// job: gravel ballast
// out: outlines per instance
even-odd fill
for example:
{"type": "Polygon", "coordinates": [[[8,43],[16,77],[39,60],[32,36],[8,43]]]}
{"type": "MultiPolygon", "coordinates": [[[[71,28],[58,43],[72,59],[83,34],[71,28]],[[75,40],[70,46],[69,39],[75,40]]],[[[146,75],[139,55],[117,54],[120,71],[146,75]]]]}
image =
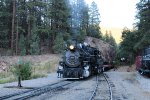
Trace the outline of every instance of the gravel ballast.
{"type": "MultiPolygon", "coordinates": [[[[109,79],[115,86],[115,95],[118,95],[119,99],[120,100],[150,100],[150,78],[147,78],[140,75],[139,73],[135,72],[124,72],[111,71],[105,73],[108,75],[109,79]]],[[[70,87],[64,88],[66,90],[59,91],[51,96],[47,93],[38,97],[36,97],[36,100],[44,96],[44,99],[49,100],[86,100],[90,97],[94,87],[95,87],[95,79],[91,77],[90,79],[80,81],[80,83],[70,87]]],[[[58,79],[56,73],[51,73],[53,74],[49,74],[48,77],[41,78],[30,80],[28,80],[22,81],[22,85],[25,87],[30,87],[34,88],[39,87],[50,84],[58,82],[65,79],[58,79]]],[[[13,83],[0,84],[0,96],[1,96],[18,92],[28,90],[26,89],[9,88],[5,88],[3,87],[10,86],[17,86],[17,82],[11,82],[13,83]]],[[[103,89],[102,87],[101,89],[103,89]]],[[[32,99],[34,100],[34,98],[32,99]]]]}

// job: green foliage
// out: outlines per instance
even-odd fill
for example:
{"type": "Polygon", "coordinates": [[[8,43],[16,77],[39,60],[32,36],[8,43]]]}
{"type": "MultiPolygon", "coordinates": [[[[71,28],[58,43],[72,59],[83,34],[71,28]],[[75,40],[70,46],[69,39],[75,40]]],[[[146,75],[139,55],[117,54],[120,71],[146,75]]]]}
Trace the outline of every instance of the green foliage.
{"type": "Polygon", "coordinates": [[[71,37],[69,33],[65,33],[64,31],[63,36],[64,41],[66,41],[70,39],[71,37]]]}
{"type": "Polygon", "coordinates": [[[15,67],[12,68],[12,72],[17,78],[20,77],[21,77],[21,80],[25,80],[30,79],[32,73],[32,69],[31,64],[30,62],[26,62],[26,61],[19,60],[17,64],[13,66],[15,67]]]}
{"type": "Polygon", "coordinates": [[[31,55],[38,55],[40,52],[39,44],[40,40],[38,36],[35,31],[34,29],[33,32],[31,36],[30,47],[30,51],[31,55]]]}
{"type": "Polygon", "coordinates": [[[102,32],[101,34],[99,23],[100,25],[100,15],[98,9],[97,4],[93,1],[91,5],[90,4],[89,15],[89,24],[87,32],[87,35],[93,37],[98,38],[102,38],[102,32]]]}
{"type": "Polygon", "coordinates": [[[80,33],[77,37],[77,41],[79,42],[83,42],[85,38],[86,34],[87,33],[83,30],[82,29],[80,33]]]}
{"type": "Polygon", "coordinates": [[[62,53],[64,50],[64,42],[63,38],[62,33],[61,33],[57,35],[55,40],[54,41],[54,46],[53,47],[54,53],[62,53]]]}
{"type": "Polygon", "coordinates": [[[102,40],[108,43],[116,48],[117,48],[117,44],[114,38],[111,33],[111,32],[108,34],[107,30],[105,34],[102,38],[102,40]]]}
{"type": "Polygon", "coordinates": [[[102,38],[102,35],[101,34],[99,25],[92,25],[88,27],[87,31],[87,35],[93,37],[98,38],[102,38]]]}
{"type": "Polygon", "coordinates": [[[137,37],[139,41],[137,43],[134,48],[136,51],[141,51],[149,45],[150,45],[149,36],[150,38],[149,33],[150,35],[150,16],[149,18],[150,14],[150,1],[148,0],[140,0],[138,4],[137,3],[137,8],[138,12],[136,17],[138,21],[137,23],[138,33],[137,37]]]}
{"type": "Polygon", "coordinates": [[[26,39],[22,33],[20,36],[19,42],[20,54],[20,55],[24,56],[22,55],[26,55],[26,39]]]}
{"type": "Polygon", "coordinates": [[[139,53],[137,52],[139,51],[135,50],[135,46],[139,40],[138,41],[137,36],[138,32],[134,30],[135,31],[128,30],[130,29],[125,28],[122,33],[122,40],[123,40],[120,44],[120,46],[117,54],[119,59],[123,57],[127,58],[129,60],[129,64],[135,63],[134,62],[135,56],[139,53]]]}
{"type": "Polygon", "coordinates": [[[100,15],[98,9],[97,4],[93,1],[91,5],[90,5],[89,18],[89,24],[93,26],[94,25],[99,25],[100,21],[99,17],[100,19],[100,15]]]}
{"type": "Polygon", "coordinates": [[[12,12],[10,11],[13,9],[10,8],[11,4],[11,0],[4,0],[0,1],[0,48],[7,48],[7,50],[10,46],[10,41],[9,40],[11,39],[10,35],[11,31],[10,33],[11,27],[10,28],[11,22],[11,16],[12,12]]]}
{"type": "Polygon", "coordinates": [[[15,54],[25,55],[32,54],[40,54],[41,47],[43,51],[46,49],[43,50],[43,46],[47,46],[49,51],[53,52],[57,48],[56,43],[57,38],[58,34],[63,33],[62,36],[62,40],[59,41],[67,41],[72,39],[73,38],[77,39],[75,40],[83,41],[86,35],[98,38],[101,38],[101,34],[99,24],[100,22],[98,9],[96,3],[92,3],[91,7],[88,7],[84,0],[77,0],[73,1],[69,0],[17,0],[13,4],[13,0],[1,0],[0,5],[0,42],[0,48],[8,49],[12,49],[14,55],[15,54]],[[14,28],[12,28],[12,22],[13,16],[12,18],[13,13],[15,16],[14,21],[14,28]],[[12,8],[16,6],[15,12],[14,14],[12,8]],[[13,41],[11,38],[14,37],[13,41]],[[12,34],[12,30],[13,32],[13,37],[12,34]],[[18,37],[17,35],[16,33],[18,33],[18,37]],[[11,44],[13,47],[11,48],[11,44]]]}
{"type": "Polygon", "coordinates": [[[149,18],[150,14],[150,1],[148,0],[140,0],[138,4],[137,3],[137,8],[138,12],[136,18],[137,18],[136,29],[137,30],[132,30],[132,31],[127,28],[124,28],[122,34],[122,42],[121,42],[118,50],[117,51],[117,58],[120,59],[121,57],[125,57],[125,58],[129,59],[130,63],[130,64],[134,62],[135,56],[143,54],[142,53],[143,49],[150,45],[150,16],[149,18]]]}

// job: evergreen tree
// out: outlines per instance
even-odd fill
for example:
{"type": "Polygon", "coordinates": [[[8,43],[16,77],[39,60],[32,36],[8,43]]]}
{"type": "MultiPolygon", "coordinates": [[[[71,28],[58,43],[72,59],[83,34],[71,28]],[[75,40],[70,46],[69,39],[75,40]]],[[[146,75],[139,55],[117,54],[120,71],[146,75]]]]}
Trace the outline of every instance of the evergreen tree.
{"type": "MultiPolygon", "coordinates": [[[[31,54],[39,54],[41,50],[42,46],[48,46],[51,52],[55,51],[56,43],[56,38],[62,36],[62,40],[60,41],[69,41],[74,38],[74,32],[75,34],[75,39],[82,42],[87,34],[90,36],[97,37],[101,37],[101,35],[99,35],[100,31],[99,23],[98,19],[94,20],[93,24],[90,24],[90,18],[96,18],[91,16],[95,14],[95,12],[89,13],[89,8],[86,4],[84,0],[1,0],[0,3],[0,48],[4,48],[8,50],[12,48],[13,54],[18,54],[22,55],[31,54]]],[[[97,13],[96,7],[95,9],[93,4],[93,8],[97,13]]]]}
{"type": "Polygon", "coordinates": [[[149,45],[150,45],[150,41],[148,37],[149,37],[150,29],[150,16],[149,18],[150,14],[150,1],[148,0],[139,0],[141,1],[137,4],[138,14],[137,13],[138,24],[137,22],[138,32],[137,39],[139,40],[137,44],[136,44],[134,48],[136,49],[134,50],[140,51],[149,45]]]}
{"type": "Polygon", "coordinates": [[[10,42],[11,38],[11,27],[12,23],[11,25],[12,21],[12,0],[1,0],[0,5],[0,48],[6,48],[6,49],[10,48],[10,47],[11,42],[10,44],[11,40],[10,42]]]}
{"type": "MultiPolygon", "coordinates": [[[[70,31],[68,22],[69,14],[69,9],[67,4],[68,4],[67,0],[52,0],[51,3],[51,8],[50,6],[51,10],[50,13],[52,14],[50,15],[51,21],[51,33],[50,38],[51,46],[54,46],[54,43],[53,43],[56,38],[57,34],[61,33],[59,32],[65,33],[69,33],[69,29],[70,31]]],[[[54,50],[53,51],[54,53],[54,50]]]]}
{"type": "Polygon", "coordinates": [[[53,50],[54,48],[54,53],[62,53],[64,50],[64,42],[63,38],[62,33],[58,33],[60,34],[57,34],[55,41],[54,39],[54,43],[53,50]]]}
{"type": "Polygon", "coordinates": [[[102,39],[104,39],[102,40],[108,43],[116,48],[117,46],[116,42],[114,38],[111,33],[111,31],[108,33],[107,29],[106,32],[102,39]]]}
{"type": "Polygon", "coordinates": [[[26,55],[26,39],[22,33],[20,36],[19,43],[20,55],[26,55]]]}
{"type": "Polygon", "coordinates": [[[89,25],[87,35],[90,36],[97,38],[102,38],[102,33],[100,32],[100,28],[99,23],[100,25],[100,18],[99,20],[100,15],[97,7],[97,4],[93,1],[90,7],[89,16],[89,25]]]}
{"type": "Polygon", "coordinates": [[[115,47],[116,49],[117,45],[116,42],[114,38],[111,33],[111,32],[110,30],[109,37],[109,44],[115,47]]]}
{"type": "Polygon", "coordinates": [[[40,41],[38,40],[40,40],[38,35],[36,31],[36,28],[33,28],[31,36],[30,45],[30,54],[35,55],[39,54],[40,52],[39,43],[40,41]]]}
{"type": "Polygon", "coordinates": [[[130,59],[135,57],[138,53],[134,48],[135,44],[140,40],[137,40],[137,34],[138,34],[136,30],[132,31],[126,28],[125,28],[122,33],[122,40],[123,40],[120,44],[120,55],[122,55],[122,57],[125,57],[130,59]]]}
{"type": "Polygon", "coordinates": [[[89,18],[90,16],[89,23],[89,24],[93,26],[94,25],[99,25],[100,23],[100,18],[99,20],[100,16],[99,11],[96,3],[93,1],[91,4],[89,14],[90,15],[89,18]]]}
{"type": "Polygon", "coordinates": [[[70,25],[72,30],[71,31],[72,38],[74,38],[78,39],[78,36],[79,38],[82,32],[82,30],[85,31],[87,31],[88,25],[89,21],[88,23],[89,17],[88,12],[89,10],[87,5],[86,5],[84,0],[74,0],[72,1],[71,2],[71,7],[72,5],[71,9],[72,7],[71,12],[70,25]]]}
{"type": "Polygon", "coordinates": [[[108,43],[109,41],[109,37],[107,29],[106,32],[104,36],[104,41],[108,43]]]}

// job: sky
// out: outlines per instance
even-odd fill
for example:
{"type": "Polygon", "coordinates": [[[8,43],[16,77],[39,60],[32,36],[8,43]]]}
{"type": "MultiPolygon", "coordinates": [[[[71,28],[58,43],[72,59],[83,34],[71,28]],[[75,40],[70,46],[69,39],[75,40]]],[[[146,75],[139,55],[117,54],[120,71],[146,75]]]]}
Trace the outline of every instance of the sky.
{"type": "Polygon", "coordinates": [[[96,2],[99,9],[100,14],[100,18],[101,22],[100,25],[103,32],[107,30],[110,31],[111,31],[117,42],[118,43],[120,42],[119,37],[121,36],[121,32],[124,27],[126,27],[132,29],[133,27],[133,23],[137,22],[135,20],[136,11],[137,13],[136,7],[136,3],[140,2],[138,1],[140,0],[84,0],[89,4],[93,1],[95,1],[96,2]],[[117,29],[117,32],[114,32],[116,31],[117,29]],[[112,29],[115,29],[115,31],[114,30],[112,29]]]}

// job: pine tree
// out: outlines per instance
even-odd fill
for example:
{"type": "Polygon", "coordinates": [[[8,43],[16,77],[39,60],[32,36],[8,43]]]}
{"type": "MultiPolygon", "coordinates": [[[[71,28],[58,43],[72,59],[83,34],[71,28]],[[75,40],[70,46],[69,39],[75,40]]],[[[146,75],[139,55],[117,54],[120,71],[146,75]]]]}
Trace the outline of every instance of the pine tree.
{"type": "Polygon", "coordinates": [[[87,35],[90,36],[97,38],[102,38],[102,33],[100,32],[100,28],[99,23],[100,25],[100,18],[99,20],[100,15],[97,7],[97,4],[93,1],[90,7],[89,16],[89,25],[87,35]]]}
{"type": "MultiPolygon", "coordinates": [[[[60,32],[66,34],[64,33],[69,33],[70,29],[69,28],[69,24],[68,20],[69,16],[69,11],[68,4],[67,0],[52,0],[51,3],[50,7],[51,9],[50,13],[51,25],[51,30],[50,37],[51,47],[55,46],[54,45],[54,41],[56,38],[56,37],[60,32]]],[[[61,35],[64,36],[66,35],[61,35]]],[[[54,53],[54,50],[53,51],[54,53]]]]}
{"type": "Polygon", "coordinates": [[[35,54],[39,54],[43,45],[48,46],[51,52],[55,50],[52,48],[56,46],[55,41],[60,35],[60,33],[62,37],[62,41],[70,41],[73,37],[74,32],[76,35],[75,39],[81,41],[83,41],[87,33],[94,37],[100,37],[99,33],[101,33],[99,25],[90,25],[89,22],[89,13],[89,7],[86,5],[84,0],[31,0],[1,0],[0,3],[0,48],[4,48],[8,50],[12,48],[13,52],[14,53],[22,55],[35,54]],[[37,52],[35,50],[36,48],[37,52]]]}
{"type": "Polygon", "coordinates": [[[108,43],[109,41],[109,37],[107,29],[106,32],[104,36],[103,35],[104,41],[108,43]]]}
{"type": "Polygon", "coordinates": [[[116,49],[117,45],[116,42],[113,36],[112,35],[111,31],[108,33],[107,29],[106,32],[102,39],[106,42],[115,47],[116,49]]]}
{"type": "Polygon", "coordinates": [[[150,41],[148,37],[149,37],[150,31],[150,16],[149,18],[150,14],[150,1],[148,0],[139,0],[141,1],[137,4],[138,14],[137,13],[138,24],[137,22],[138,32],[137,39],[140,40],[135,46],[136,47],[134,47],[136,51],[140,51],[149,45],[150,45],[150,41]]]}
{"type": "Polygon", "coordinates": [[[11,32],[12,18],[12,0],[1,0],[0,5],[0,48],[1,48],[9,49],[10,47],[11,42],[10,44],[11,40],[10,42],[11,39],[11,32]]]}
{"type": "Polygon", "coordinates": [[[64,42],[63,38],[62,33],[58,33],[60,34],[57,34],[55,41],[54,39],[54,43],[53,50],[54,48],[54,53],[62,53],[64,50],[64,42]]]}
{"type": "Polygon", "coordinates": [[[83,30],[86,34],[88,27],[88,25],[89,21],[88,23],[89,18],[89,14],[88,13],[89,9],[87,5],[86,5],[84,0],[75,0],[71,2],[71,7],[72,5],[71,9],[72,7],[71,12],[70,25],[72,30],[71,31],[72,38],[76,39],[77,41],[79,36],[80,38],[81,36],[83,32],[83,30]]]}
{"type": "Polygon", "coordinates": [[[38,55],[40,52],[39,44],[40,40],[40,39],[36,31],[36,28],[35,25],[31,32],[33,34],[31,34],[30,47],[30,54],[34,55],[38,55]]]}
{"type": "Polygon", "coordinates": [[[109,36],[109,44],[115,47],[116,48],[117,48],[117,44],[114,38],[111,33],[110,31],[109,36]]]}
{"type": "Polygon", "coordinates": [[[89,24],[93,26],[95,25],[99,25],[100,23],[100,18],[99,20],[100,16],[99,11],[96,3],[93,1],[91,4],[89,14],[90,15],[89,24]]]}
{"type": "Polygon", "coordinates": [[[20,36],[19,43],[20,55],[23,55],[21,56],[26,55],[26,39],[22,33],[20,36]]]}

